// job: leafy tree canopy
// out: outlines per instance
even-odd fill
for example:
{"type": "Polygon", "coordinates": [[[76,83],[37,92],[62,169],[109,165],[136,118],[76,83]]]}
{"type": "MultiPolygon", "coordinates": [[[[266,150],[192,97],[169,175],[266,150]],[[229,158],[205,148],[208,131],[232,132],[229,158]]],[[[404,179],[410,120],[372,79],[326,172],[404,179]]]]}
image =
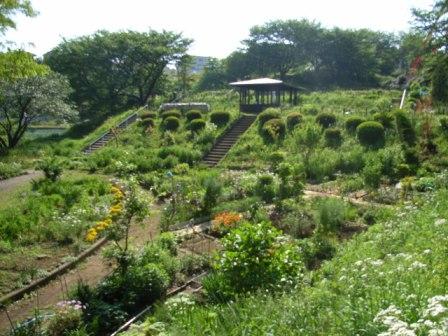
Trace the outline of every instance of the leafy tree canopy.
{"type": "Polygon", "coordinates": [[[12,20],[13,16],[20,13],[30,17],[37,15],[36,11],[32,8],[30,0],[0,0],[0,35],[4,34],[8,28],[15,28],[16,25],[13,19],[12,20]]]}
{"type": "Polygon", "coordinates": [[[15,80],[20,78],[36,76],[40,76],[48,74],[50,70],[48,66],[37,63],[34,59],[33,55],[25,51],[21,50],[16,50],[10,51],[4,53],[0,53],[0,80],[15,80]]]}
{"type": "Polygon", "coordinates": [[[67,80],[63,76],[53,73],[43,76],[24,77],[13,80],[0,80],[0,149],[4,150],[16,146],[27,130],[30,123],[39,119],[49,117],[66,120],[75,117],[76,113],[67,102],[67,98],[70,91],[70,87],[67,80]]]}
{"type": "Polygon", "coordinates": [[[163,74],[166,66],[182,59],[191,41],[180,34],[164,31],[160,33],[152,30],[146,33],[130,31],[113,33],[105,31],[100,31],[92,35],[64,41],[58,46],[44,56],[44,63],[48,64],[51,69],[67,76],[74,91],[71,97],[77,105],[82,119],[93,119],[116,113],[124,109],[140,105],[145,105],[155,93],[164,78],[163,74]]]}

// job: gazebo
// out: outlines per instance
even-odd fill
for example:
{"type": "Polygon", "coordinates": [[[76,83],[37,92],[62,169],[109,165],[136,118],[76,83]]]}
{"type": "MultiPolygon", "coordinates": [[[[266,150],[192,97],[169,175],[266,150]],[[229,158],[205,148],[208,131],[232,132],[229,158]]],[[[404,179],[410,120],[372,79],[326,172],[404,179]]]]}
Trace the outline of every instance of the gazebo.
{"type": "Polygon", "coordinates": [[[283,103],[288,103],[295,106],[298,102],[298,93],[299,89],[280,80],[265,78],[256,79],[234,82],[230,83],[231,86],[237,88],[239,93],[240,112],[260,112],[269,107],[275,107],[279,106],[283,103]]]}

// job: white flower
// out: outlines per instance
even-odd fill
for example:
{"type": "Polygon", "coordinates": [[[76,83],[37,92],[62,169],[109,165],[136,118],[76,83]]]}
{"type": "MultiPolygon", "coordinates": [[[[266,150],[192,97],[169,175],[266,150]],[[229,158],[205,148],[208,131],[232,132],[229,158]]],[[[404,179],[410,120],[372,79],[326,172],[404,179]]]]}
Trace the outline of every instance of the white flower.
{"type": "Polygon", "coordinates": [[[436,219],[435,223],[434,223],[436,226],[440,226],[445,224],[446,223],[446,219],[442,218],[440,219],[436,219]]]}

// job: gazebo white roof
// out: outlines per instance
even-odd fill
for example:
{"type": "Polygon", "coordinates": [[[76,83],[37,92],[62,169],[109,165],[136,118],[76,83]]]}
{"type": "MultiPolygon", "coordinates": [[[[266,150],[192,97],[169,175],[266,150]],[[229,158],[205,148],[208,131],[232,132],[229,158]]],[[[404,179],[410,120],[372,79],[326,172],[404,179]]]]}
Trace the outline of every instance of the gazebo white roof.
{"type": "Polygon", "coordinates": [[[234,82],[230,83],[230,85],[235,86],[255,85],[268,85],[283,84],[283,81],[269,78],[258,78],[256,79],[249,80],[234,82]]]}

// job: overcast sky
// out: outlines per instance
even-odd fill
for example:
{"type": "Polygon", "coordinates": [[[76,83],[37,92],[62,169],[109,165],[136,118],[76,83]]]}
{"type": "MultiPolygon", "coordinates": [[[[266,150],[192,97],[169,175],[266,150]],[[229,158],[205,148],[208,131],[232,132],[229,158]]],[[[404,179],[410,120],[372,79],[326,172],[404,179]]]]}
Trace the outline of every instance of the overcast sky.
{"type": "Polygon", "coordinates": [[[394,32],[404,31],[409,28],[412,7],[429,8],[434,0],[230,0],[224,1],[198,0],[46,0],[32,0],[33,7],[41,13],[35,18],[17,17],[17,30],[7,32],[6,39],[14,42],[19,46],[40,56],[54,47],[64,38],[71,38],[92,33],[101,29],[113,31],[122,30],[130,30],[145,31],[151,28],[159,31],[163,29],[183,33],[185,37],[195,39],[189,53],[195,55],[225,57],[240,46],[240,41],[247,37],[250,27],[277,19],[298,19],[305,18],[322,23],[325,27],[360,28],[394,32]]]}

